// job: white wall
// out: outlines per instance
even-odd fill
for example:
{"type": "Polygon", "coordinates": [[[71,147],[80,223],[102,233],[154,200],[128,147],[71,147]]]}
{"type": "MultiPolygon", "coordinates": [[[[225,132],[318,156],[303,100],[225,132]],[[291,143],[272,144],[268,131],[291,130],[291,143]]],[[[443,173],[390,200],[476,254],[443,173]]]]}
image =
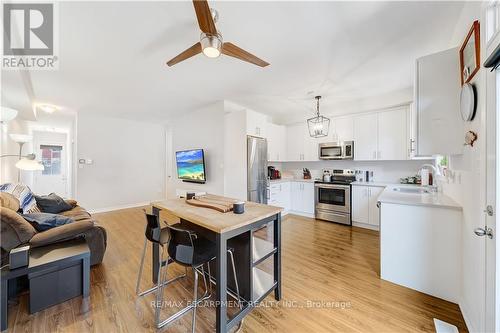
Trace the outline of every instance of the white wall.
{"type": "Polygon", "coordinates": [[[224,126],[225,143],[224,154],[224,195],[228,197],[235,198],[242,200],[247,200],[247,150],[246,127],[246,113],[241,111],[230,111],[225,104],[225,111],[224,126]]]}
{"type": "Polygon", "coordinates": [[[189,113],[172,121],[168,126],[168,130],[171,135],[171,147],[167,153],[167,159],[172,162],[166,164],[171,166],[167,172],[167,197],[175,197],[177,190],[190,191],[199,191],[208,192],[214,194],[224,195],[224,103],[220,101],[198,110],[189,113]],[[204,149],[206,170],[206,184],[200,184],[183,182],[177,178],[177,173],[175,161],[175,152],[183,150],[196,149],[198,148],[204,149]]]}
{"type": "Polygon", "coordinates": [[[298,177],[302,177],[302,168],[308,168],[311,172],[312,178],[320,178],[323,173],[323,169],[347,169],[369,171],[374,171],[374,180],[393,183],[398,183],[400,178],[416,175],[421,165],[429,161],[418,160],[398,161],[378,161],[374,162],[364,161],[353,161],[346,160],[344,161],[325,161],[303,162],[293,162],[271,163],[269,164],[276,166],[283,171],[291,171],[298,177]]]}
{"type": "MultiPolygon", "coordinates": [[[[0,135],[1,139],[0,150],[0,155],[8,155],[12,154],[17,155],[19,152],[19,146],[17,143],[10,139],[9,134],[29,134],[28,126],[26,121],[15,119],[6,124],[0,124],[0,135]]],[[[15,157],[5,157],[0,159],[0,183],[17,182],[18,176],[18,169],[14,166],[18,159],[15,157]]],[[[27,144],[23,148],[22,153],[25,154],[31,153],[30,148],[27,144]]],[[[27,172],[25,171],[21,171],[21,177],[25,177],[27,172]]]]}
{"type": "MultiPolygon", "coordinates": [[[[484,291],[485,272],[484,270],[485,238],[475,236],[472,231],[478,227],[484,226],[485,218],[483,211],[485,199],[485,169],[486,157],[485,140],[486,136],[484,123],[485,111],[485,69],[482,68],[471,81],[476,87],[478,94],[478,102],[476,116],[474,120],[465,124],[465,130],[472,130],[478,133],[478,140],[473,147],[465,147],[463,155],[451,156],[450,161],[450,169],[456,172],[455,183],[444,184],[444,192],[463,206],[462,236],[462,267],[463,271],[461,276],[462,292],[460,306],[464,317],[470,331],[484,331],[485,296],[484,291]]],[[[481,11],[481,2],[466,2],[449,47],[460,46],[475,19],[480,19],[481,11]]],[[[481,27],[482,44],[485,35],[483,21],[481,27]]]]}
{"type": "Polygon", "coordinates": [[[92,211],[98,211],[116,208],[131,206],[165,198],[165,128],[161,125],[107,117],[80,114],[78,118],[77,129],[77,149],[78,159],[92,159],[95,163],[78,168],[76,198],[82,206],[92,211]]]}

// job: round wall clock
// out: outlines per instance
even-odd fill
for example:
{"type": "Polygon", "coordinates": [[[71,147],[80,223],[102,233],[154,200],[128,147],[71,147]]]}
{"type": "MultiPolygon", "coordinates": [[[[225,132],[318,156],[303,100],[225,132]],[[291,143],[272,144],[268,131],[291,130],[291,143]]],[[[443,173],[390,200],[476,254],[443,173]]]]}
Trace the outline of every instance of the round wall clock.
{"type": "Polygon", "coordinates": [[[474,86],[469,83],[465,83],[462,87],[460,97],[460,110],[463,121],[471,121],[474,119],[476,108],[476,97],[475,90],[474,86]]]}

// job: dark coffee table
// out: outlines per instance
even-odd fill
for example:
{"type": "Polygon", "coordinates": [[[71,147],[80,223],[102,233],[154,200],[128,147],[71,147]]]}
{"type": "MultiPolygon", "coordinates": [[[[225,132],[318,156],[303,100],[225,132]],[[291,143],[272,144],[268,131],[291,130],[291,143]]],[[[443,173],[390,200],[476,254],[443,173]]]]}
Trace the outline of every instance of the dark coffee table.
{"type": "Polygon", "coordinates": [[[75,240],[32,249],[30,251],[30,257],[28,266],[11,270],[7,267],[1,270],[1,326],[0,330],[4,331],[7,327],[7,321],[8,281],[23,276],[28,276],[30,288],[30,313],[36,312],[48,307],[62,302],[74,297],[81,295],[85,297],[89,296],[90,280],[90,251],[84,239],[79,240],[75,240]]]}

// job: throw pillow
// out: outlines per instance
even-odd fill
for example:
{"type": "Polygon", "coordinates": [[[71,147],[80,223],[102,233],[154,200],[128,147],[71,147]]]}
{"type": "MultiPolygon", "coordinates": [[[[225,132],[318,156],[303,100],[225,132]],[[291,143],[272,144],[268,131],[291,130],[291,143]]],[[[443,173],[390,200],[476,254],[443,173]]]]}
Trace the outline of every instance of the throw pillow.
{"type": "Polygon", "coordinates": [[[1,226],[0,230],[1,242],[1,248],[8,252],[13,248],[25,243],[29,242],[32,237],[36,234],[36,231],[30,223],[24,219],[21,215],[10,209],[4,207],[0,207],[0,212],[1,226]]]}
{"type": "Polygon", "coordinates": [[[58,213],[72,209],[73,207],[62,198],[54,193],[44,196],[40,196],[34,195],[37,204],[41,211],[42,212],[47,213],[58,214],[58,213]]]}
{"type": "Polygon", "coordinates": [[[22,217],[32,224],[35,229],[40,232],[59,226],[71,223],[75,220],[68,217],[56,214],[44,213],[31,213],[29,214],[23,214],[22,217]]]}
{"type": "Polygon", "coordinates": [[[37,205],[34,197],[29,187],[25,185],[20,183],[16,184],[11,183],[8,183],[0,185],[0,192],[4,192],[9,193],[19,200],[20,207],[24,213],[29,213],[40,212],[40,211],[37,205]]]}
{"type": "Polygon", "coordinates": [[[20,205],[19,200],[12,195],[12,194],[5,192],[0,192],[0,206],[6,208],[10,209],[16,212],[20,209],[20,205]]]}

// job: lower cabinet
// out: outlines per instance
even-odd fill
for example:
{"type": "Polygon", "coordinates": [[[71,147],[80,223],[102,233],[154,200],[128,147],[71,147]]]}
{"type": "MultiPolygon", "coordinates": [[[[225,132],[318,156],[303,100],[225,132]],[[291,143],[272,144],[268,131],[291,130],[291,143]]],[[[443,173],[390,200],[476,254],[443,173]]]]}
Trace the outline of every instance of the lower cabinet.
{"type": "Polygon", "coordinates": [[[377,201],[378,197],[384,189],[384,187],[376,186],[366,186],[352,185],[352,219],[353,223],[359,223],[364,224],[368,226],[373,226],[376,230],[379,226],[379,211],[377,205],[377,201]]]}
{"type": "Polygon", "coordinates": [[[270,185],[269,196],[269,205],[280,207],[284,208],[284,214],[288,213],[291,208],[291,195],[290,186],[291,186],[290,182],[281,182],[283,183],[272,184],[270,185]]]}
{"type": "Polygon", "coordinates": [[[294,212],[310,216],[314,215],[314,183],[310,182],[291,182],[291,202],[292,200],[291,210],[294,212]]]}
{"type": "Polygon", "coordinates": [[[301,215],[312,216],[314,215],[314,183],[310,182],[291,181],[289,182],[283,182],[271,184],[269,188],[269,200],[267,204],[284,208],[284,215],[290,211],[301,215]]]}

